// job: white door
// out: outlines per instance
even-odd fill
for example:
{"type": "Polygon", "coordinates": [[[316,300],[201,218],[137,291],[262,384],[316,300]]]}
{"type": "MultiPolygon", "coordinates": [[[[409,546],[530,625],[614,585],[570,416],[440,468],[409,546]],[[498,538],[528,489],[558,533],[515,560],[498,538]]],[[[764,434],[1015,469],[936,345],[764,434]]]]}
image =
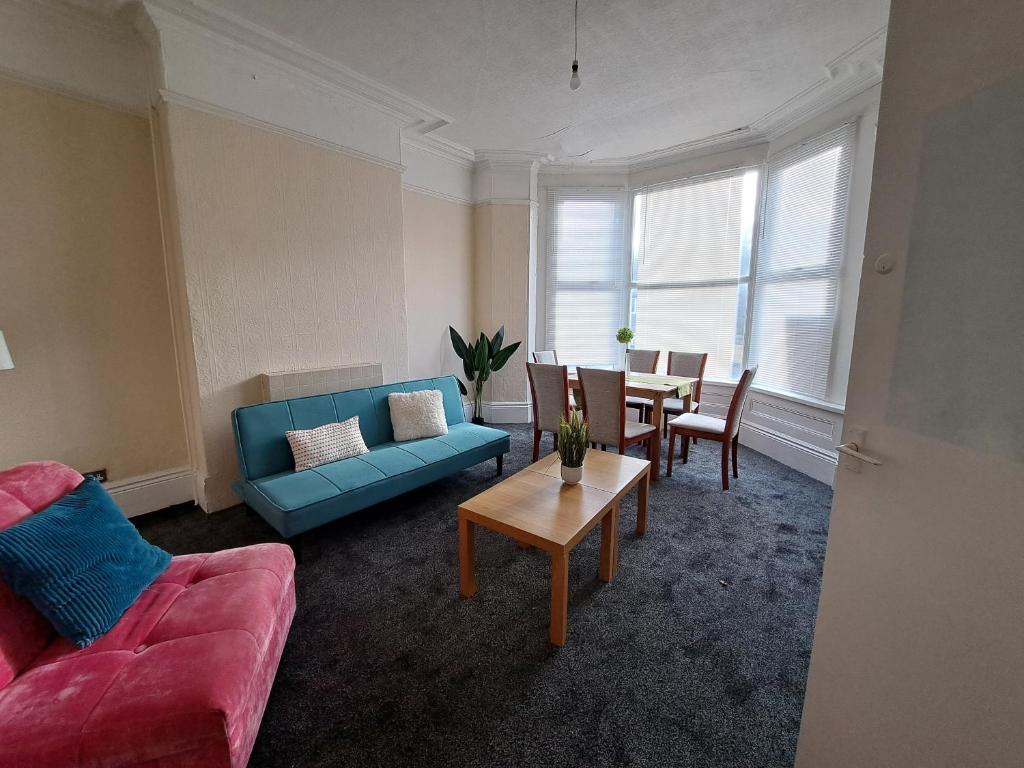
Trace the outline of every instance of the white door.
{"type": "Polygon", "coordinates": [[[1024,0],[892,0],[869,218],[846,415],[846,440],[864,427],[861,451],[882,461],[879,467],[841,456],[797,759],[798,768],[964,767],[1024,766],[1024,0]]]}

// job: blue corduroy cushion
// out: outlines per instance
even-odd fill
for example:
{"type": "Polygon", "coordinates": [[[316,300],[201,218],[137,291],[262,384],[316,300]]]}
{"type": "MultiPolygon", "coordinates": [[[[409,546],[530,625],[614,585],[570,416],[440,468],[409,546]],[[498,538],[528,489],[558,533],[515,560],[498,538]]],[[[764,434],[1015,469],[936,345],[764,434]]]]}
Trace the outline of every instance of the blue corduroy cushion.
{"type": "Polygon", "coordinates": [[[60,634],[82,649],[112,628],[138,597],[169,565],[172,556],[143,539],[99,482],[89,477],[77,488],[45,509],[0,533],[0,572],[11,589],[28,599],[53,625],[60,634]]]}

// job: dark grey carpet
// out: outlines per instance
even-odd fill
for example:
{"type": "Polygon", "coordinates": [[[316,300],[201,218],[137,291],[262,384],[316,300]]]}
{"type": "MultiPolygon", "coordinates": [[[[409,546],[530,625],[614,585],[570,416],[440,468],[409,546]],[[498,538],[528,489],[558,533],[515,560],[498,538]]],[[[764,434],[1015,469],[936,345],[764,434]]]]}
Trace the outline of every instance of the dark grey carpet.
{"type": "MultiPolygon", "coordinates": [[[[252,766],[747,766],[761,768],[793,764],[825,546],[831,489],[756,453],[740,448],[741,477],[728,494],[719,489],[718,445],[698,444],[688,465],[652,486],[648,533],[635,538],[635,494],[624,502],[619,571],[610,585],[597,580],[599,527],[577,547],[570,560],[569,642],[559,650],[548,645],[549,562],[540,551],[522,551],[502,536],[479,529],[477,543],[478,596],[466,601],[458,596],[456,504],[494,483],[494,461],[322,528],[308,536],[296,576],[298,609],[252,758],[252,766]]],[[[176,554],[232,547],[273,539],[272,529],[240,508],[209,516],[190,506],[135,519],[146,538],[176,554]]],[[[530,463],[529,430],[515,425],[506,475],[530,463]]]]}

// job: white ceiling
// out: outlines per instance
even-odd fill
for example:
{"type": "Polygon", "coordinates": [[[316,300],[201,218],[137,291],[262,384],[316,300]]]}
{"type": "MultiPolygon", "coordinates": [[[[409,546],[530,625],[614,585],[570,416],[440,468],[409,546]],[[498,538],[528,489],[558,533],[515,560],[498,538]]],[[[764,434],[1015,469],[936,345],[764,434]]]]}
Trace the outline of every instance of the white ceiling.
{"type": "Polygon", "coordinates": [[[826,64],[882,27],[887,21],[889,0],[579,0],[579,57],[583,88],[573,93],[568,88],[572,50],[573,0],[205,0],[205,4],[241,17],[409,95],[453,117],[453,122],[436,133],[473,149],[516,149],[590,160],[631,156],[700,139],[749,125],[822,78],[826,64]]]}

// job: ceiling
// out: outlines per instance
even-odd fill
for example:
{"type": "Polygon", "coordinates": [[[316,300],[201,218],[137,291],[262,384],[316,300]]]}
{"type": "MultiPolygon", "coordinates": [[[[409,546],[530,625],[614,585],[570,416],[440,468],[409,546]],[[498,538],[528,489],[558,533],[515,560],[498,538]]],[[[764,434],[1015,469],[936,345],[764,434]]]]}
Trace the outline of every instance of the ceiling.
{"type": "Polygon", "coordinates": [[[436,133],[473,149],[511,149],[549,153],[561,159],[593,160],[631,156],[705,138],[751,124],[822,78],[827,63],[886,24],[888,0],[579,0],[579,58],[583,87],[574,93],[568,87],[573,48],[573,0],[204,0],[204,4],[243,18],[407,94],[453,117],[453,122],[436,133]]]}

